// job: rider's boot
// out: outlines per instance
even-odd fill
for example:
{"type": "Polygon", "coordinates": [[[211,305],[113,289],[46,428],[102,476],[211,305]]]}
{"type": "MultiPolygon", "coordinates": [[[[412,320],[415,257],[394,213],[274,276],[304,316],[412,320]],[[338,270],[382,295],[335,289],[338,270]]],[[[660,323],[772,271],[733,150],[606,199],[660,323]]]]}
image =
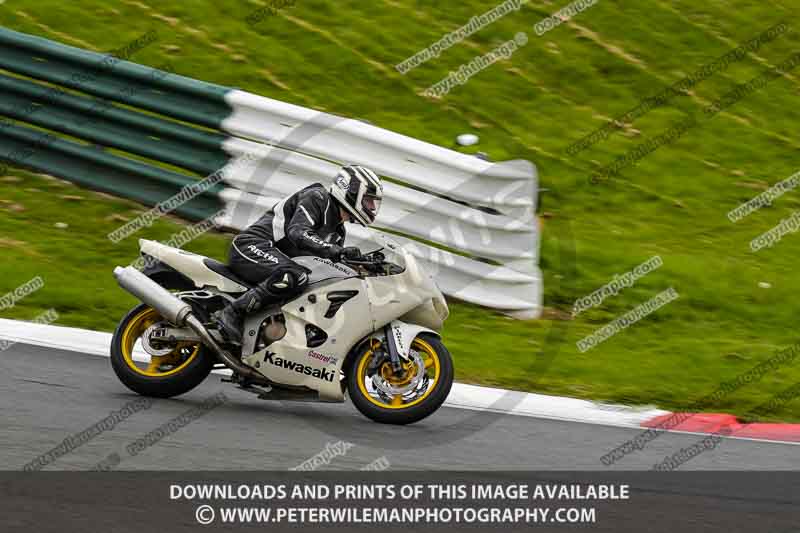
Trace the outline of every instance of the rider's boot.
{"type": "Polygon", "coordinates": [[[241,344],[242,339],[243,323],[245,316],[259,310],[268,303],[276,302],[299,292],[307,282],[307,275],[301,272],[298,276],[291,272],[281,271],[274,274],[227,305],[217,316],[217,323],[225,338],[232,343],[241,344]]]}
{"type": "Polygon", "coordinates": [[[217,316],[217,323],[225,338],[230,342],[237,344],[241,344],[244,317],[249,313],[256,311],[264,305],[267,296],[266,291],[260,286],[251,289],[228,304],[217,316]]]}

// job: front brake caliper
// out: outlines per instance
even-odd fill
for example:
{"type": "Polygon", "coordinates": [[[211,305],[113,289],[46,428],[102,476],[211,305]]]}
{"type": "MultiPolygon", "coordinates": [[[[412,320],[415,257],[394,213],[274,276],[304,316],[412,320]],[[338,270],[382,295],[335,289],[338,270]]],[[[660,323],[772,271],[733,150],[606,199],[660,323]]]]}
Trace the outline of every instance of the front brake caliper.
{"type": "Polygon", "coordinates": [[[370,362],[367,367],[367,375],[374,375],[378,370],[383,363],[389,359],[388,353],[382,348],[374,348],[373,351],[373,356],[370,362]]]}

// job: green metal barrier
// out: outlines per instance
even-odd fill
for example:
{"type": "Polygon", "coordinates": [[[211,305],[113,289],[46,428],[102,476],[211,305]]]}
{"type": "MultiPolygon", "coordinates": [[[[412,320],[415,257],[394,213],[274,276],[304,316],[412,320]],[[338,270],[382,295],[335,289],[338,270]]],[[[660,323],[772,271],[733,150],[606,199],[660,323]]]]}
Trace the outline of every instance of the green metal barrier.
{"type": "MultiPolygon", "coordinates": [[[[183,187],[224,167],[231,159],[221,146],[228,136],[214,129],[232,112],[223,97],[231,89],[176,75],[165,70],[150,68],[110,56],[82,50],[0,27],[0,67],[14,75],[0,74],[0,159],[7,165],[21,166],[53,175],[83,186],[152,205],[176,195],[183,187]],[[108,147],[152,161],[152,164],[106,151],[108,147]],[[163,168],[165,163],[186,171],[181,173],[163,168]],[[65,137],[77,138],[85,144],[65,137]]],[[[176,208],[175,213],[191,219],[203,219],[222,209],[223,203],[217,198],[222,186],[216,185],[176,208]]],[[[154,40],[157,36],[147,33],[143,38],[154,40]]]]}
{"type": "Polygon", "coordinates": [[[232,111],[225,101],[224,96],[231,88],[211,84],[122,60],[114,61],[111,56],[83,50],[40,38],[0,28],[0,68],[99,97],[123,103],[215,129],[232,111]]]}
{"type": "Polygon", "coordinates": [[[4,114],[12,118],[99,144],[111,147],[206,175],[225,165],[230,157],[220,148],[226,136],[193,128],[167,120],[118,107],[107,101],[64,93],[49,104],[46,103],[47,88],[29,81],[0,74],[0,100],[5,106],[4,114]]]}
{"type": "MultiPolygon", "coordinates": [[[[14,164],[27,167],[71,181],[82,186],[138,201],[147,205],[155,205],[173,196],[188,184],[197,183],[195,179],[150,165],[108,153],[98,147],[83,145],[52,136],[43,138],[41,130],[13,125],[5,127],[0,138],[0,153],[12,157],[14,164]]],[[[222,187],[217,184],[175,209],[175,213],[190,219],[205,219],[225,206],[217,197],[222,187]]]]}

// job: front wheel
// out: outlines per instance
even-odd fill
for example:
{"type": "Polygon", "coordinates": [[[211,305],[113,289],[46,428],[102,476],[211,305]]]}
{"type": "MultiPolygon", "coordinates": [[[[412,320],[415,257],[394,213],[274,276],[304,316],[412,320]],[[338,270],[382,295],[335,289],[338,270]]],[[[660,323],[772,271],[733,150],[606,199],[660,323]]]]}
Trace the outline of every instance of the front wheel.
{"type": "Polygon", "coordinates": [[[363,345],[347,372],[348,388],[351,400],[361,413],[376,422],[401,425],[413,423],[423,419],[435,412],[446,399],[452,386],[454,375],[452,357],[439,338],[431,333],[421,333],[412,342],[409,361],[402,361],[403,367],[399,373],[394,371],[385,352],[377,341],[363,345]]]}
{"type": "Polygon", "coordinates": [[[167,324],[158,312],[142,303],[129,312],[122,320],[114,333],[111,345],[111,361],[114,372],[123,384],[133,391],[145,396],[165,398],[183,394],[200,384],[210,374],[216,359],[209,350],[200,343],[184,342],[162,343],[149,343],[150,353],[140,351],[143,337],[148,335],[155,326],[167,324]]]}

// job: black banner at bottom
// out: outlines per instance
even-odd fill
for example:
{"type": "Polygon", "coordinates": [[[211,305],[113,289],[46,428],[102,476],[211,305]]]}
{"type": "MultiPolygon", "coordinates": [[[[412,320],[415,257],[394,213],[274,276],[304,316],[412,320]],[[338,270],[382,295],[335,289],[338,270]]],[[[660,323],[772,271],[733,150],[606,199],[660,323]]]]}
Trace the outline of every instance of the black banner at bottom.
{"type": "Polygon", "coordinates": [[[156,531],[167,532],[252,530],[285,531],[442,531],[529,531],[674,532],[678,531],[790,533],[800,531],[800,472],[619,472],[280,472],[0,472],[0,531],[72,532],[103,531],[126,532],[156,531]]]}

